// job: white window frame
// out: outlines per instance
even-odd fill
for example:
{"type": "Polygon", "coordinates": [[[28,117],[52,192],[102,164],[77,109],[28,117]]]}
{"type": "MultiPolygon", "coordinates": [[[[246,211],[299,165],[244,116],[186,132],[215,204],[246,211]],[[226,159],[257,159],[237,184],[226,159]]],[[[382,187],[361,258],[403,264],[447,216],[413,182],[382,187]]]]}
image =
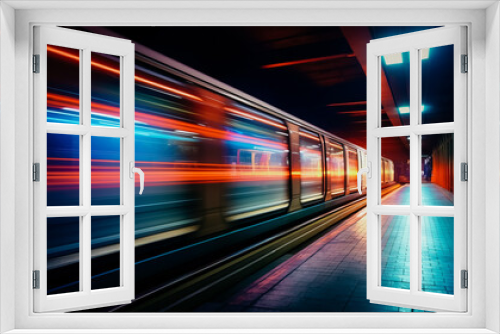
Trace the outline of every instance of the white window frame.
{"type": "Polygon", "coordinates": [[[460,275],[462,270],[467,270],[466,228],[467,200],[466,194],[468,182],[461,181],[460,169],[461,163],[467,163],[466,117],[467,113],[467,74],[461,72],[461,57],[466,54],[466,27],[458,26],[443,27],[385,38],[370,42],[367,48],[367,142],[368,154],[372,167],[367,203],[367,296],[370,301],[382,304],[402,306],[425,310],[445,310],[462,312],[466,310],[467,291],[461,287],[460,275]],[[454,122],[445,123],[423,124],[420,110],[422,85],[421,70],[421,49],[453,45],[453,60],[454,122]],[[421,234],[421,219],[426,216],[453,217],[454,244],[453,257],[454,294],[450,295],[422,291],[421,234]],[[421,204],[422,188],[421,175],[421,135],[442,134],[454,135],[454,197],[453,206],[431,206],[421,204]],[[410,245],[410,286],[408,290],[381,286],[381,245],[380,224],[383,215],[403,215],[408,217],[410,245]],[[403,126],[381,127],[381,83],[382,59],[384,55],[409,52],[410,118],[410,124],[403,126]],[[410,141],[410,203],[406,205],[381,205],[380,171],[382,138],[408,137],[410,141]]]}
{"type": "Polygon", "coordinates": [[[39,329],[60,329],[61,334],[83,329],[90,333],[118,332],[141,333],[161,329],[166,333],[185,332],[180,328],[190,329],[194,332],[241,333],[255,328],[255,332],[294,332],[342,332],[342,329],[358,328],[360,332],[405,333],[411,328],[420,328],[422,332],[455,332],[461,327],[464,333],[488,333],[500,331],[499,257],[500,231],[497,223],[499,215],[499,149],[498,126],[500,47],[500,15],[497,2],[440,2],[404,3],[371,2],[368,10],[366,2],[339,1],[328,4],[313,1],[306,3],[269,2],[228,4],[204,1],[203,8],[192,8],[193,4],[172,2],[162,4],[145,1],[141,4],[126,2],[89,1],[85,2],[24,2],[9,1],[1,3],[0,30],[0,57],[2,112],[0,116],[0,252],[0,318],[2,331],[16,329],[15,333],[37,333],[39,329]],[[469,115],[468,124],[470,162],[469,215],[469,249],[471,254],[468,265],[471,273],[468,292],[468,313],[413,314],[326,313],[304,314],[57,314],[33,314],[31,279],[32,212],[30,171],[32,151],[32,104],[27,97],[31,96],[31,64],[32,27],[36,24],[69,25],[270,25],[318,25],[335,26],[358,25],[429,25],[464,24],[469,27],[468,53],[470,57],[468,85],[471,89],[468,98],[469,115]],[[5,172],[15,172],[15,200],[9,199],[13,192],[4,185],[14,185],[5,172]],[[161,9],[142,10],[113,8],[122,6],[165,7],[161,9]],[[496,182],[485,183],[485,166],[490,178],[496,182]],[[486,156],[486,139],[492,154],[486,156]],[[484,203],[487,199],[491,206],[486,210],[484,203]],[[14,11],[10,6],[24,6],[14,11]],[[13,135],[15,139],[15,147],[11,144],[13,135]]]}
{"type": "Polygon", "coordinates": [[[39,164],[39,181],[33,185],[34,198],[34,270],[39,270],[39,288],[34,290],[34,312],[69,311],[129,303],[135,298],[134,254],[135,224],[135,189],[132,170],[135,157],[134,145],[135,113],[134,45],[128,40],[56,27],[36,26],[34,30],[34,52],[39,55],[39,73],[33,74],[34,94],[34,162],[39,164]],[[61,46],[79,50],[80,54],[78,65],[80,69],[79,85],[80,119],[79,124],[47,123],[47,81],[48,75],[47,58],[47,45],[61,46]],[[80,226],[78,239],[80,247],[79,256],[79,291],[75,292],[47,295],[47,219],[51,217],[78,217],[80,226]],[[47,134],[79,135],[80,206],[47,206],[47,134]],[[120,73],[119,80],[120,102],[120,128],[91,126],[91,62],[92,52],[115,56],[119,58],[120,73]],[[91,286],[91,234],[92,216],[119,216],[119,251],[120,257],[119,286],[110,288],[93,290],[91,286]],[[119,139],[120,173],[120,205],[95,206],[91,204],[91,142],[93,137],[107,137],[119,139]]]}

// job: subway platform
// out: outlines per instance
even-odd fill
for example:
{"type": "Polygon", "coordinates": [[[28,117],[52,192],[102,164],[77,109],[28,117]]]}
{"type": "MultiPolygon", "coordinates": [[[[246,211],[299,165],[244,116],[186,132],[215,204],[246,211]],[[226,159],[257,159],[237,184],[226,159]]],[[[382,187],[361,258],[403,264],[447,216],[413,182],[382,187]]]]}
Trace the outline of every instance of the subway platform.
{"type": "MultiPolygon", "coordinates": [[[[332,227],[322,236],[301,250],[280,259],[206,303],[198,307],[195,311],[202,312],[419,312],[419,310],[372,304],[366,298],[366,208],[332,227]]],[[[431,217],[422,222],[422,281],[424,291],[453,294],[453,218],[431,217]]],[[[409,223],[404,216],[382,217],[382,286],[409,289],[409,264],[410,258],[409,223]]],[[[453,205],[453,195],[435,184],[424,182],[422,199],[436,205],[453,205]]],[[[409,200],[409,186],[403,186],[383,199],[383,204],[406,204],[409,200]]]]}

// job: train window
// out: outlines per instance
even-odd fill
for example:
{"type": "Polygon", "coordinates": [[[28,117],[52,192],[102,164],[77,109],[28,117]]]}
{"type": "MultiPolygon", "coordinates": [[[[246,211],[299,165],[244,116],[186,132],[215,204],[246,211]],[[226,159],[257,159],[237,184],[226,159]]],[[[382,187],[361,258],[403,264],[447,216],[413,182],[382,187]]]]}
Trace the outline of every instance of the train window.
{"type": "Polygon", "coordinates": [[[321,199],[323,196],[323,162],[321,142],[318,134],[308,131],[304,129],[300,129],[300,147],[301,181],[301,201],[304,202],[321,199]]]}
{"type": "Polygon", "coordinates": [[[351,149],[347,149],[348,157],[348,188],[350,193],[356,192],[357,190],[357,182],[358,162],[358,158],[357,151],[351,149]]]}
{"type": "Polygon", "coordinates": [[[341,196],[345,194],[345,177],[344,154],[344,150],[342,144],[333,143],[329,143],[328,148],[329,148],[328,161],[328,173],[331,183],[331,191],[332,197],[336,197],[341,196]]]}
{"type": "Polygon", "coordinates": [[[288,143],[288,134],[286,125],[281,120],[241,104],[234,103],[225,107],[226,117],[226,126],[228,133],[225,143],[225,164],[228,169],[229,178],[225,190],[226,205],[227,209],[226,214],[227,220],[232,221],[239,220],[287,208],[289,204],[288,184],[289,180],[288,143]]]}
{"type": "MultiPolygon", "coordinates": [[[[367,161],[367,156],[366,152],[360,151],[359,152],[359,156],[360,160],[361,168],[366,168],[368,164],[367,161]]],[[[366,190],[367,183],[367,176],[364,172],[362,175],[362,189],[365,190],[366,190]]]]}

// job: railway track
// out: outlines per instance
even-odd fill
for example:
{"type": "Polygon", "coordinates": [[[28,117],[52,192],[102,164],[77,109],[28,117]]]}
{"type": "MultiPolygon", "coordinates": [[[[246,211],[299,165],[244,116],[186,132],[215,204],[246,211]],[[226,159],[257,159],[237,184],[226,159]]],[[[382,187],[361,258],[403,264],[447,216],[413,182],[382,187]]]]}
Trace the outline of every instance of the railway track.
{"type": "MultiPolygon", "coordinates": [[[[337,208],[259,242],[228,256],[201,269],[191,272],[165,284],[154,290],[137,298],[130,304],[124,305],[111,309],[110,312],[184,312],[189,311],[224,290],[296,248],[366,206],[366,198],[362,198],[337,208]]],[[[382,195],[385,196],[401,186],[397,184],[382,190],[382,195]]]]}

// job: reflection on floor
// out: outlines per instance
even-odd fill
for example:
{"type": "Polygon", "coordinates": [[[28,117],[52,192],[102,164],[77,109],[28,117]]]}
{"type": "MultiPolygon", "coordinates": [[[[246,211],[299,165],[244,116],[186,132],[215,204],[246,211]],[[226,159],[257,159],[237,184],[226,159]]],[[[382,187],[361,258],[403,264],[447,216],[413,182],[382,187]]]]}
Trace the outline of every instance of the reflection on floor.
{"type": "MultiPolygon", "coordinates": [[[[366,299],[366,222],[365,209],[338,224],[316,241],[288,258],[272,265],[247,280],[242,282],[210,302],[203,305],[196,310],[200,312],[410,312],[415,310],[382,305],[372,304],[366,299]]],[[[422,222],[422,239],[424,251],[422,255],[423,277],[423,291],[453,294],[453,218],[430,217],[422,222]]],[[[405,238],[409,241],[409,225],[402,216],[387,217],[382,223],[383,265],[383,285],[401,288],[408,288],[409,276],[409,242],[404,243],[405,238]]],[[[390,195],[392,204],[398,204],[409,195],[409,187],[405,186],[390,195]]],[[[428,195],[436,194],[436,200],[444,201],[441,195],[443,191],[433,184],[429,183],[424,185],[428,195]]]]}

